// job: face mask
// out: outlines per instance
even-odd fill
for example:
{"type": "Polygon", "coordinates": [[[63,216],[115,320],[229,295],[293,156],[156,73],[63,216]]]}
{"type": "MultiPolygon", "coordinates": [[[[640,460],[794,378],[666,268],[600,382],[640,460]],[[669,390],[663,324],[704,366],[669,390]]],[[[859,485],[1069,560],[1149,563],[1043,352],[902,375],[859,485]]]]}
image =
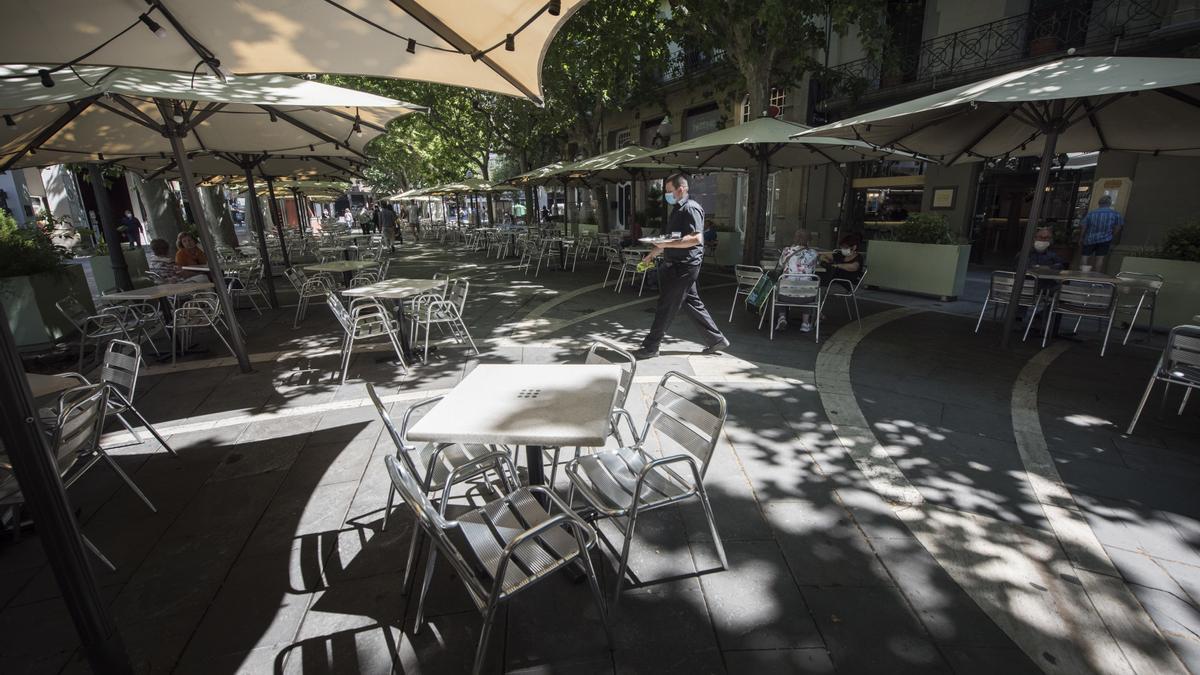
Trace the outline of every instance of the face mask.
{"type": "Polygon", "coordinates": [[[668,205],[673,205],[677,203],[674,193],[670,192],[666,192],[668,193],[664,193],[664,199],[668,205]]]}
{"type": "Polygon", "coordinates": [[[1039,252],[1044,252],[1050,247],[1050,242],[1044,241],[1034,241],[1033,244],[1034,249],[1039,252]]]}
{"type": "Polygon", "coordinates": [[[849,248],[841,248],[840,251],[843,257],[848,257],[852,254],[852,250],[849,248]]]}
{"type": "Polygon", "coordinates": [[[132,213],[130,212],[126,212],[125,215],[125,217],[132,217],[132,213]]]}

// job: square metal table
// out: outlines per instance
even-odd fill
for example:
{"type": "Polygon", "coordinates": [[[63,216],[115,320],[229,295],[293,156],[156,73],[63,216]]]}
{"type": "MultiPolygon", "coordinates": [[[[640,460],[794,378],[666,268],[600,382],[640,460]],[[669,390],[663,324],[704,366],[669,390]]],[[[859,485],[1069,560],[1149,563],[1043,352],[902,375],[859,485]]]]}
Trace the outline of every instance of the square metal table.
{"type": "Polygon", "coordinates": [[[46,397],[82,385],[78,379],[61,375],[50,375],[26,372],[25,375],[34,399],[46,397]]]}
{"type": "Polygon", "coordinates": [[[408,431],[409,439],[428,442],[521,445],[525,447],[530,485],[544,485],[543,448],[548,447],[602,447],[611,431],[611,415],[619,387],[621,369],[618,365],[480,364],[408,431]]]}

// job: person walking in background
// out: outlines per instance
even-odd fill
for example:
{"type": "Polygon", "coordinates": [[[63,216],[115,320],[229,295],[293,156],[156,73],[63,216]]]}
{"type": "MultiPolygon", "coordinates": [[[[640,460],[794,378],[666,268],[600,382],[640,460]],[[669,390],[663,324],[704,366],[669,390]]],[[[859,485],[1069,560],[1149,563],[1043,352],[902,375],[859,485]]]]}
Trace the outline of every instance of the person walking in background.
{"type": "Polygon", "coordinates": [[[1104,194],[1098,201],[1098,208],[1087,213],[1080,222],[1081,232],[1082,256],[1081,263],[1084,270],[1093,269],[1099,272],[1104,272],[1105,258],[1110,252],[1113,240],[1119,236],[1124,224],[1123,216],[1112,207],[1112,197],[1104,194]]]}
{"type": "Polygon", "coordinates": [[[119,223],[119,229],[125,236],[129,244],[129,249],[140,248],[140,243],[143,226],[140,220],[134,216],[130,209],[126,209],[119,223]]]}
{"type": "Polygon", "coordinates": [[[700,204],[689,198],[687,179],[679,173],[667,178],[666,186],[670,189],[663,195],[669,205],[673,205],[664,234],[672,239],[658,244],[644,257],[643,263],[652,265],[661,253],[662,259],[659,269],[660,291],[653,324],[642,345],[634,354],[639,359],[657,357],[662,339],[681,307],[701,333],[707,346],[702,353],[713,354],[723,350],[731,344],[719,329],[699,296],[697,284],[703,258],[703,241],[704,211],[700,204]]]}
{"type": "Polygon", "coordinates": [[[395,211],[389,206],[379,206],[377,213],[377,225],[382,236],[384,244],[389,246],[391,254],[395,252],[395,246],[397,235],[397,217],[395,211]]]}

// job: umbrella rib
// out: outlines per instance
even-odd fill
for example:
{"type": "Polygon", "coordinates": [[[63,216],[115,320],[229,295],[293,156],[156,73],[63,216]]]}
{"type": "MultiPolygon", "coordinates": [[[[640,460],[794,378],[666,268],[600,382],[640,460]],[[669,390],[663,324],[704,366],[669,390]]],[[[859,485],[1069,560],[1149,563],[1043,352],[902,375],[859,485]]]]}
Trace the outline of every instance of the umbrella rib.
{"type": "Polygon", "coordinates": [[[225,77],[219,69],[220,61],[212,51],[193,37],[190,33],[175,17],[167,8],[161,0],[146,0],[151,5],[151,9],[157,8],[163,16],[176,30],[188,45],[212,71],[224,81],[225,77]]]}
{"type": "Polygon", "coordinates": [[[819,154],[823,157],[830,163],[844,176],[845,172],[840,165],[841,163],[836,161],[835,159],[824,150],[814,145],[805,143],[803,146],[819,154]]]}
{"type": "Polygon", "coordinates": [[[963,155],[967,153],[1003,123],[1008,115],[1002,114],[997,117],[997,119],[969,142],[945,164],[949,165],[952,164],[963,155]]]}
{"type": "MultiPolygon", "coordinates": [[[[382,133],[386,133],[386,128],[363,119],[359,118],[357,120],[360,125],[382,133]]],[[[348,121],[355,122],[356,118],[333,108],[324,108],[323,111],[332,114],[348,121]]]]}
{"type": "Polygon", "coordinates": [[[129,120],[142,127],[147,127],[156,132],[161,131],[161,126],[148,121],[144,118],[133,115],[123,110],[117,108],[101,100],[96,102],[95,105],[109,112],[129,120]]]}
{"type": "Polygon", "coordinates": [[[123,95],[112,93],[110,97],[132,114],[143,120],[143,125],[148,127],[160,133],[164,132],[165,128],[154,119],[136,106],[123,95]]]}
{"type": "Polygon", "coordinates": [[[705,159],[697,164],[697,168],[704,168],[707,163],[712,160],[722,152],[723,152],[730,146],[726,145],[721,146],[705,159]]]}
{"type": "Polygon", "coordinates": [[[876,144],[872,143],[875,147],[879,147],[883,148],[895,146],[907,138],[928,128],[944,121],[954,116],[954,114],[936,118],[909,130],[900,136],[888,142],[880,144],[876,144]]]}
{"type": "Polygon", "coordinates": [[[172,159],[169,164],[149,175],[145,180],[154,180],[175,168],[177,164],[176,160],[172,159]]]}
{"type": "Polygon", "coordinates": [[[1100,150],[1109,150],[1109,145],[1100,126],[1099,122],[1095,116],[1095,111],[1086,97],[1081,97],[1082,104],[1086,112],[1086,116],[1097,137],[1100,142],[1100,150]]]}
{"type": "Polygon", "coordinates": [[[189,116],[189,122],[187,126],[188,130],[194,130],[200,124],[224,108],[228,104],[224,103],[212,103],[207,106],[199,113],[194,116],[189,116]]]}
{"type": "Polygon", "coordinates": [[[45,128],[21,150],[12,157],[0,165],[0,172],[6,171],[20,159],[46,142],[73,120],[99,98],[98,95],[67,103],[68,110],[51,124],[45,128]]]}
{"type": "Polygon", "coordinates": [[[273,106],[265,105],[256,106],[266,111],[271,112],[296,127],[328,143],[333,143],[337,148],[346,145],[346,149],[353,154],[365,159],[365,155],[355,150],[337,139],[326,134],[282,111],[273,106]]]}
{"type": "Polygon", "coordinates": [[[403,10],[428,29],[464,54],[477,58],[530,99],[537,103],[542,103],[542,98],[533,92],[510,73],[485,54],[480,54],[480,50],[423,7],[413,0],[391,0],[393,4],[403,10]]]}
{"type": "Polygon", "coordinates": [[[1151,90],[1178,101],[1194,107],[1200,108],[1200,100],[1199,100],[1172,87],[1166,88],[1151,90]]]}
{"type": "Polygon", "coordinates": [[[356,177],[362,178],[362,174],[355,170],[345,168],[323,157],[313,157],[313,159],[332,168],[348,173],[356,177]]]}

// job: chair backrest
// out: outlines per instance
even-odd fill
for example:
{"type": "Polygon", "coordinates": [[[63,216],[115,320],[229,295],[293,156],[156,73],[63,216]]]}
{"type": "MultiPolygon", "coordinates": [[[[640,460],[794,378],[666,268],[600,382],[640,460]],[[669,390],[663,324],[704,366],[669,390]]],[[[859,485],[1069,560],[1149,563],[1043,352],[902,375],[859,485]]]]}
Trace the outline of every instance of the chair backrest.
{"type": "Polygon", "coordinates": [[[140,346],[132,342],[123,340],[111,340],[107,346],[100,373],[100,381],[109,385],[118,392],[128,403],[133,404],[141,361],[140,346]]]}
{"type": "Polygon", "coordinates": [[[637,360],[633,355],[612,342],[600,339],[595,341],[590,345],[585,358],[584,364],[612,364],[621,366],[621,376],[617,394],[614,403],[615,407],[624,407],[627,398],[631,389],[636,371],[637,360]]]}
{"type": "MultiPolygon", "coordinates": [[[[1006,271],[994,271],[990,279],[990,292],[992,301],[1007,302],[1011,295],[1015,281],[1015,273],[1006,271]]],[[[1020,304],[1032,304],[1036,298],[1038,283],[1037,277],[1031,274],[1026,274],[1021,288],[1020,304]]]]}
{"type": "Polygon", "coordinates": [[[648,427],[655,431],[660,442],[664,444],[662,455],[677,454],[676,449],[683,450],[699,462],[701,478],[705,474],[728,413],[725,398],[714,389],[675,370],[664,375],[657,387],[647,419],[648,427]],[[667,447],[668,440],[675,447],[667,447]]]}
{"type": "Polygon", "coordinates": [[[1066,280],[1060,286],[1057,292],[1056,308],[1064,311],[1090,314],[1103,315],[1111,312],[1117,299],[1116,286],[1113,282],[1097,282],[1073,280],[1066,280]]]}
{"type": "Polygon", "coordinates": [[[284,275],[296,290],[300,291],[305,281],[305,278],[302,272],[292,267],[289,267],[284,270],[284,275]]]}
{"type": "Polygon", "coordinates": [[[751,286],[755,285],[764,273],[763,267],[752,265],[736,264],[734,271],[736,281],[739,286],[751,286]]]}
{"type": "Polygon", "coordinates": [[[87,320],[89,315],[86,309],[75,296],[67,296],[54,303],[60,312],[80,331],[84,331],[87,320]]]}
{"type": "Polygon", "coordinates": [[[1121,271],[1116,275],[1117,279],[1127,282],[1137,282],[1129,285],[1118,283],[1119,294],[1118,301],[1122,307],[1132,308],[1140,305],[1142,309],[1149,310],[1154,306],[1158,293],[1164,285],[1164,277],[1159,274],[1121,271]]]}
{"type": "Polygon", "coordinates": [[[1182,325],[1173,328],[1169,333],[1163,355],[1163,370],[1177,378],[1200,381],[1200,326],[1182,325]]]}
{"type": "Polygon", "coordinates": [[[449,280],[450,287],[447,291],[445,298],[454,304],[461,316],[465,308],[469,287],[469,282],[465,279],[456,279],[449,280]]]}
{"type": "Polygon", "coordinates": [[[108,389],[103,383],[83,386],[68,390],[60,396],[59,413],[53,441],[54,454],[59,461],[74,455],[89,454],[97,446],[103,425],[108,389]]]}
{"type": "Polygon", "coordinates": [[[620,264],[622,261],[621,252],[616,247],[610,246],[604,249],[608,261],[613,264],[620,264]]]}
{"type": "Polygon", "coordinates": [[[813,274],[781,274],[777,282],[776,292],[779,298],[798,299],[816,299],[820,291],[820,278],[813,274]]]}
{"type": "Polygon", "coordinates": [[[353,323],[349,314],[339,299],[333,293],[326,293],[326,301],[336,319],[343,329],[348,333],[353,332],[353,323]]]}

